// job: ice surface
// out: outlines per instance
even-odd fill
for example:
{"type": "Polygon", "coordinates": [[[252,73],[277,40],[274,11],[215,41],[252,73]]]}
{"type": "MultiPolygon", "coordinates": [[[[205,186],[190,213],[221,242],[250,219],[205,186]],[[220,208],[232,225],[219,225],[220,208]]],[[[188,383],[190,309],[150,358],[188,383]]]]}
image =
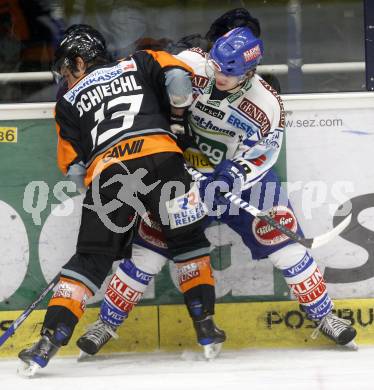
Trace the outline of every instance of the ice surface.
{"type": "Polygon", "coordinates": [[[359,351],[346,351],[338,348],[305,350],[257,350],[225,351],[214,361],[205,361],[198,352],[170,353],[128,354],[103,359],[77,363],[76,359],[68,358],[54,358],[47,367],[39,371],[36,377],[30,379],[19,377],[16,372],[19,363],[15,360],[0,360],[0,390],[7,390],[120,390],[268,390],[297,390],[374,390],[374,347],[360,347],[359,351]]]}

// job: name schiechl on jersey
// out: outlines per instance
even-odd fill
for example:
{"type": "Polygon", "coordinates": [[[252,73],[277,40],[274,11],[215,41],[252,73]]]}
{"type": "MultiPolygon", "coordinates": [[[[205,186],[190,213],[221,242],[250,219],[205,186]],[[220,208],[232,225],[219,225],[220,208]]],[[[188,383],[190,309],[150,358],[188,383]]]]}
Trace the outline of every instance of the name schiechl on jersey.
{"type": "Polygon", "coordinates": [[[106,83],[116,78],[120,75],[126,72],[131,71],[136,71],[137,67],[134,59],[129,61],[122,61],[112,67],[108,68],[102,68],[95,70],[85,77],[70,89],[64,96],[64,97],[69,103],[74,104],[76,98],[81,91],[89,87],[94,84],[101,84],[106,83]]]}
{"type": "Polygon", "coordinates": [[[131,76],[120,77],[114,80],[109,84],[104,84],[98,85],[94,88],[81,95],[80,99],[76,104],[76,108],[78,109],[80,118],[84,112],[87,112],[100,103],[104,98],[121,94],[123,92],[129,92],[142,89],[142,87],[137,84],[134,75],[129,75],[131,76]]]}

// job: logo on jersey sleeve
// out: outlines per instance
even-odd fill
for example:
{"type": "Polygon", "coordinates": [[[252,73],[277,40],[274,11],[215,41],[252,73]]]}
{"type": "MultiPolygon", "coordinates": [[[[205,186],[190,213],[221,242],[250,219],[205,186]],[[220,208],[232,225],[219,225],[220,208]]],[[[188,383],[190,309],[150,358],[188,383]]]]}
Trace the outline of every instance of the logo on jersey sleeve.
{"type": "Polygon", "coordinates": [[[205,58],[206,54],[206,53],[202,48],[198,47],[193,47],[187,50],[193,52],[200,54],[201,56],[205,58]]]}
{"type": "Polygon", "coordinates": [[[209,80],[207,77],[199,75],[195,75],[192,80],[192,83],[193,87],[203,89],[206,87],[209,81],[209,80]]]}

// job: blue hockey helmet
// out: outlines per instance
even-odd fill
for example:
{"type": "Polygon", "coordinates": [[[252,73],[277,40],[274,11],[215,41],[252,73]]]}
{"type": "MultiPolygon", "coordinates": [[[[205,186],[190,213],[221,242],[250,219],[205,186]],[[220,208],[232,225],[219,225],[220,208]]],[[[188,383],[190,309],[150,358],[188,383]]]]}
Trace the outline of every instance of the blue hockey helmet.
{"type": "Polygon", "coordinates": [[[241,76],[251,70],[255,69],[261,60],[263,53],[263,45],[262,40],[254,36],[250,29],[247,27],[240,27],[232,30],[217,40],[213,46],[209,54],[209,59],[217,70],[228,76],[241,76]]]}

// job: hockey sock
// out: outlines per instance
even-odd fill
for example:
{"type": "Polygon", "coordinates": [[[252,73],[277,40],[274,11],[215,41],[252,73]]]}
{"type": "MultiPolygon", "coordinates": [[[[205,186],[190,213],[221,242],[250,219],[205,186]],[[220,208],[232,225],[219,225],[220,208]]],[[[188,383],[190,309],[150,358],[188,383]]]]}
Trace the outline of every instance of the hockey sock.
{"type": "Polygon", "coordinates": [[[190,315],[192,319],[197,320],[203,319],[208,315],[214,314],[215,292],[214,286],[215,284],[212,271],[210,264],[210,256],[205,256],[181,263],[177,263],[177,275],[180,288],[184,295],[184,299],[190,315]]]}
{"type": "Polygon", "coordinates": [[[315,261],[312,256],[305,251],[299,244],[292,244],[272,254],[270,258],[277,258],[273,263],[281,270],[286,282],[302,307],[309,319],[317,321],[321,319],[332,310],[333,304],[329,296],[323,276],[315,261]]]}
{"type": "Polygon", "coordinates": [[[104,300],[100,309],[100,317],[102,321],[112,326],[117,327],[121,325],[135,305],[139,302],[154,275],[146,272],[136,267],[134,263],[129,259],[125,259],[120,264],[115,273],[110,281],[105,293],[104,300]]]}
{"type": "Polygon", "coordinates": [[[64,277],[60,277],[56,290],[49,302],[42,329],[42,335],[45,330],[54,332],[57,328],[66,326],[66,328],[70,329],[70,333],[61,344],[66,346],[74,329],[74,328],[86,309],[86,302],[94,294],[82,282],[64,277]]]}

